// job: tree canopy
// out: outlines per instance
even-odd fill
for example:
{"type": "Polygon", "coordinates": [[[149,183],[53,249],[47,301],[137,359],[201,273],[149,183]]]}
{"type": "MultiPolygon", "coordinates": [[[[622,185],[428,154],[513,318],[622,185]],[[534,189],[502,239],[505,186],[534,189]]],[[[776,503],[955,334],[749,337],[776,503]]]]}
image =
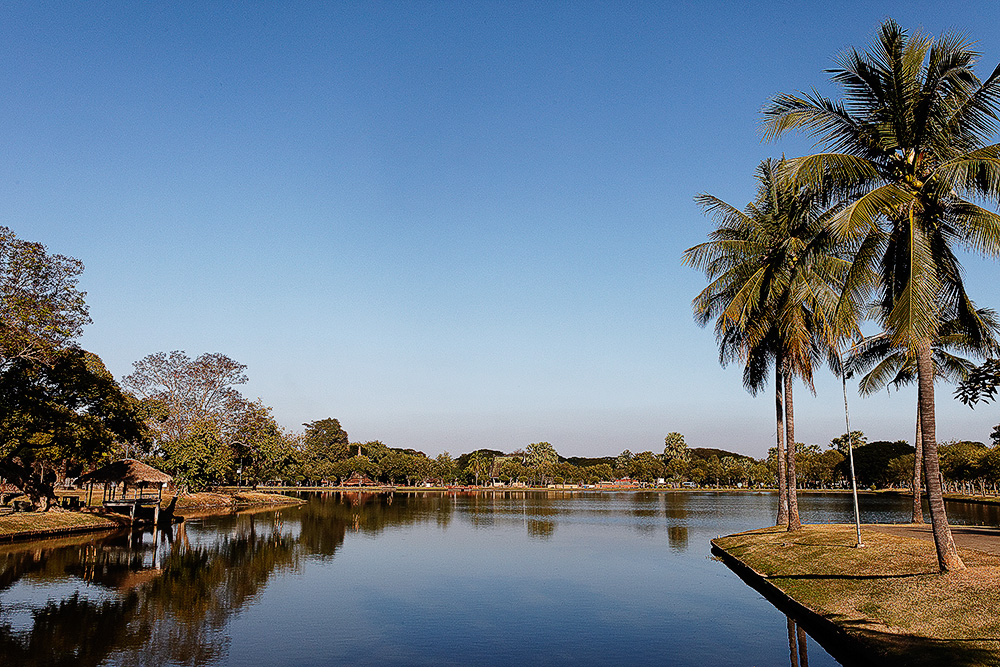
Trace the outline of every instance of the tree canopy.
{"type": "Polygon", "coordinates": [[[23,359],[50,364],[55,362],[62,350],[73,345],[90,319],[85,299],[86,294],[78,289],[78,279],[84,268],[82,262],[74,258],[48,252],[44,245],[19,239],[10,228],[0,226],[0,369],[16,360],[23,359]]]}

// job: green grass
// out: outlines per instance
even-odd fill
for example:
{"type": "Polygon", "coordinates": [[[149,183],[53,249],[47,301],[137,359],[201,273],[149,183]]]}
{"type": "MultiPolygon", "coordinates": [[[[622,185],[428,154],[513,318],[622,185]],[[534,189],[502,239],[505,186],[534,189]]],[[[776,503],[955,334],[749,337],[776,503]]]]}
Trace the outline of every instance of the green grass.
{"type": "Polygon", "coordinates": [[[779,528],[768,528],[716,539],[715,544],[759,573],[795,601],[837,624],[886,664],[1000,665],[1000,557],[971,550],[960,550],[968,569],[940,575],[933,542],[863,530],[864,548],[855,548],[854,525],[809,525],[794,534],[779,528]]]}

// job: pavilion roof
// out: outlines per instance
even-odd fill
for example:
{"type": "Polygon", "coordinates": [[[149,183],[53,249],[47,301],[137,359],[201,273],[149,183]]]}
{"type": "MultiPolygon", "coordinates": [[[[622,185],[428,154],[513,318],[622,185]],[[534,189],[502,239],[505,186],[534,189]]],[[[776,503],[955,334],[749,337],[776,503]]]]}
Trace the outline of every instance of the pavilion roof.
{"type": "Polygon", "coordinates": [[[123,459],[104,466],[82,476],[77,479],[77,484],[100,483],[119,483],[123,482],[131,485],[148,484],[162,484],[173,480],[172,476],[134,459],[123,459]]]}

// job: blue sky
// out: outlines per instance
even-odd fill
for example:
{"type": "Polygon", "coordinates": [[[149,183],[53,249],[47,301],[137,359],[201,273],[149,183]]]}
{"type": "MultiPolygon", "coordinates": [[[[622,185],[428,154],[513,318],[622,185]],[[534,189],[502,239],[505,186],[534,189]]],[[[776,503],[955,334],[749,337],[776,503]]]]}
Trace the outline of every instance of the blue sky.
{"type": "MultiPolygon", "coordinates": [[[[245,396],[262,398],[288,428],[329,416],[338,417],[354,440],[381,439],[389,445],[456,454],[482,446],[508,450],[546,439],[567,457],[662,449],[665,433],[680,430],[691,446],[717,446],[759,456],[774,442],[771,398],[750,396],[741,388],[739,368],[720,369],[712,333],[694,325],[689,304],[705,280],[679,262],[683,250],[703,240],[711,227],[691,199],[704,191],[741,206],[753,196],[753,170],[764,157],[807,153],[812,143],[796,136],[763,145],[759,133],[759,110],[770,95],[815,87],[833,94],[823,71],[845,47],[867,47],[879,23],[889,15],[909,29],[966,31],[983,53],[982,76],[1000,61],[999,7],[993,2],[672,2],[10,3],[0,9],[0,224],[87,264],[83,280],[94,321],[82,340],[120,379],[137,359],[156,351],[223,352],[249,366],[245,396]]],[[[913,389],[853,402],[852,424],[874,439],[913,438],[913,389]]],[[[824,444],[844,430],[839,383],[824,371],[816,398],[798,390],[797,439],[824,444]]],[[[939,437],[986,440],[1000,409],[962,407],[940,386],[939,437]]],[[[967,279],[979,305],[998,307],[994,264],[970,257],[967,279]]]]}

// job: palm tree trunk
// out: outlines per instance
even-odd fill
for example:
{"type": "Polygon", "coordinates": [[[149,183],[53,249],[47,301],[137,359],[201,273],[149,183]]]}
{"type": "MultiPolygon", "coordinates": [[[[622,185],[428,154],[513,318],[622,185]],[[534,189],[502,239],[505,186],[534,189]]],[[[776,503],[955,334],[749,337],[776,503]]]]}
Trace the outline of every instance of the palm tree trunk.
{"type": "Polygon", "coordinates": [[[936,429],[934,407],[934,374],[931,347],[929,341],[924,341],[917,349],[918,393],[925,480],[927,488],[933,534],[940,568],[942,572],[965,569],[964,564],[958,553],[949,527],[944,504],[936,439],[936,429]]]}
{"type": "Polygon", "coordinates": [[[920,404],[918,399],[917,406],[917,414],[915,444],[915,458],[912,487],[913,491],[913,498],[911,523],[919,524],[923,524],[921,472],[923,460],[923,450],[920,417],[920,404]]]}
{"type": "Polygon", "coordinates": [[[775,386],[776,424],[777,422],[776,436],[778,475],[778,508],[776,525],[780,526],[787,525],[788,519],[787,488],[786,465],[784,438],[783,376],[782,361],[782,355],[778,353],[775,360],[775,386]]]}
{"type": "Polygon", "coordinates": [[[802,528],[798,510],[796,488],[797,484],[796,475],[796,451],[794,431],[794,418],[792,394],[792,374],[786,370],[784,381],[784,394],[787,472],[788,518],[787,526],[789,531],[798,530],[802,528]]]}

